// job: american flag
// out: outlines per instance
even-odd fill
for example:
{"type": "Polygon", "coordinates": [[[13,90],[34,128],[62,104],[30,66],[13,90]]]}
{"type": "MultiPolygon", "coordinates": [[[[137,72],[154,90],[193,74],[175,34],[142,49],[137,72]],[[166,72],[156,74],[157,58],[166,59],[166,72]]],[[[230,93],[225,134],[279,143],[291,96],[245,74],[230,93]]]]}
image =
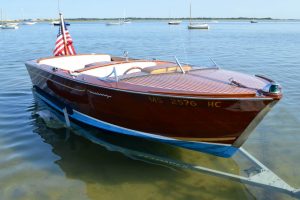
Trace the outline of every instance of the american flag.
{"type": "Polygon", "coordinates": [[[63,27],[64,26],[63,28],[61,23],[60,27],[59,25],[59,33],[58,33],[56,42],[54,51],[53,52],[54,56],[72,55],[75,55],[76,53],[73,45],[73,41],[70,35],[69,31],[68,31],[65,23],[63,23],[63,27]],[[64,38],[62,27],[63,29],[64,27],[64,31],[65,36],[64,38]]]}

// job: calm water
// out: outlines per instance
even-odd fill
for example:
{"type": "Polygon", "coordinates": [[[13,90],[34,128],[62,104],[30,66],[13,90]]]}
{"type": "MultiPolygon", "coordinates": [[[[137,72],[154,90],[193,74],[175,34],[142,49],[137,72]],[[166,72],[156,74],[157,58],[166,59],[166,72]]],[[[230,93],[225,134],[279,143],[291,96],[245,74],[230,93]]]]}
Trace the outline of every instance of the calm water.
{"type": "MultiPolygon", "coordinates": [[[[102,132],[81,126],[75,131],[65,130],[57,120],[46,120],[49,116],[48,108],[34,99],[31,88],[31,83],[23,62],[28,60],[51,55],[58,29],[45,23],[32,26],[23,26],[18,30],[0,30],[0,177],[0,199],[127,199],[178,199],[182,200],[205,199],[291,199],[288,196],[193,172],[159,165],[138,160],[129,155],[127,149],[148,152],[173,158],[184,161],[203,165],[236,173],[242,173],[245,163],[238,155],[231,159],[224,159],[154,143],[118,136],[110,136],[102,132]],[[89,134],[101,139],[103,146],[91,142],[77,135],[84,134],[87,130],[89,134]]],[[[70,29],[77,51],[83,53],[108,53],[120,55],[127,50],[132,57],[173,59],[175,55],[182,61],[203,65],[211,65],[208,58],[212,57],[222,68],[235,70],[252,74],[265,74],[280,82],[284,89],[284,98],[261,123],[244,146],[250,152],[293,186],[300,188],[300,116],[299,112],[300,88],[300,23],[265,23],[251,24],[247,22],[225,22],[212,24],[209,31],[187,30],[186,24],[171,27],[162,22],[137,22],[124,26],[114,26],[108,27],[100,23],[73,23],[70,29]]]]}

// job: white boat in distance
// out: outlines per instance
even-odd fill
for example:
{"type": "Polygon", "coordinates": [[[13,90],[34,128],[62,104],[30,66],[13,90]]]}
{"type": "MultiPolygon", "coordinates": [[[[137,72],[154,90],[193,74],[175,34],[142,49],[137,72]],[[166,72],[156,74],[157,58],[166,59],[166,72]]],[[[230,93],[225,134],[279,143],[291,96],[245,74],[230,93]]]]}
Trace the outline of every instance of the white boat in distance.
{"type": "Polygon", "coordinates": [[[180,25],[182,21],[180,20],[171,20],[173,21],[169,21],[168,24],[171,25],[180,25]]]}
{"type": "Polygon", "coordinates": [[[119,21],[120,22],[109,22],[105,24],[108,26],[120,25],[124,24],[123,23],[119,21]]]}
{"type": "Polygon", "coordinates": [[[122,25],[127,24],[131,24],[132,23],[131,20],[127,19],[123,19],[125,20],[113,21],[106,23],[107,26],[122,25]]]}
{"type": "Polygon", "coordinates": [[[208,30],[209,29],[209,25],[208,24],[196,23],[191,23],[188,25],[188,29],[204,29],[208,30]]]}
{"type": "Polygon", "coordinates": [[[61,22],[57,21],[52,21],[51,20],[50,25],[59,24],[61,22]]]}
{"type": "Polygon", "coordinates": [[[17,29],[20,27],[16,26],[19,24],[11,23],[6,23],[8,24],[4,24],[0,27],[3,29],[17,29]]]}
{"type": "Polygon", "coordinates": [[[23,24],[21,25],[33,25],[37,23],[38,22],[29,21],[25,21],[21,23],[23,24]]]}
{"type": "Polygon", "coordinates": [[[108,22],[105,24],[108,26],[121,25],[123,25],[125,21],[126,20],[123,20],[119,19],[118,21],[114,21],[108,22]]]}
{"type": "Polygon", "coordinates": [[[9,23],[5,23],[6,25],[13,26],[18,26],[19,24],[20,23],[10,22],[9,23]]]}
{"type": "Polygon", "coordinates": [[[123,13],[124,17],[123,15],[123,21],[120,22],[123,24],[130,24],[133,22],[131,20],[126,18],[126,11],[124,8],[124,15],[123,13]]]}
{"type": "Polygon", "coordinates": [[[206,23],[193,22],[193,23],[191,22],[192,16],[192,6],[190,2],[190,22],[188,26],[188,29],[204,29],[208,30],[209,29],[209,25],[206,23]]]}
{"type": "Polygon", "coordinates": [[[18,23],[11,23],[13,22],[9,23],[6,22],[5,24],[3,21],[3,13],[1,8],[0,11],[1,23],[0,28],[3,29],[18,29],[19,27],[18,28],[18,23]]]}
{"type": "Polygon", "coordinates": [[[131,20],[126,18],[126,12],[124,9],[124,15],[122,19],[120,17],[118,21],[117,20],[111,21],[106,23],[107,26],[114,26],[118,25],[131,24],[132,22],[131,20]]]}
{"type": "Polygon", "coordinates": [[[122,22],[125,24],[131,24],[133,22],[131,20],[127,19],[126,19],[122,22]]]}

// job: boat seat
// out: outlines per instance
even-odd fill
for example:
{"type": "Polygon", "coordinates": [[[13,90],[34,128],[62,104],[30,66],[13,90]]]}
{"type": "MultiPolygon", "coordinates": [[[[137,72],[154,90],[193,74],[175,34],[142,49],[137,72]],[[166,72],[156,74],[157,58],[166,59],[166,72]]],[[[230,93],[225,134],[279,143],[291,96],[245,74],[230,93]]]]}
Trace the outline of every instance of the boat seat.
{"type": "Polygon", "coordinates": [[[104,61],[102,62],[96,62],[85,65],[84,68],[85,69],[92,67],[93,67],[104,66],[102,65],[106,66],[104,65],[114,63],[116,62],[104,61]]]}
{"type": "Polygon", "coordinates": [[[92,63],[101,62],[109,62],[111,61],[111,57],[110,55],[102,54],[94,54],[90,55],[85,55],[67,56],[63,56],[53,57],[45,59],[42,59],[38,61],[39,64],[43,64],[47,65],[61,69],[66,70],[73,72],[77,70],[83,69],[87,65],[92,63]]]}
{"type": "MultiPolygon", "coordinates": [[[[145,72],[151,74],[159,74],[168,73],[181,72],[181,70],[179,66],[175,64],[171,63],[165,63],[160,65],[148,67],[142,69],[142,72],[145,72]]],[[[189,71],[193,68],[190,66],[186,65],[182,66],[182,67],[184,71],[189,71]]]]}
{"type": "Polygon", "coordinates": [[[124,62],[117,62],[105,61],[103,62],[97,62],[88,64],[84,66],[84,68],[76,70],[75,72],[79,73],[83,73],[82,72],[98,68],[103,67],[105,67],[111,65],[120,64],[124,62]]]}
{"type": "MultiPolygon", "coordinates": [[[[142,68],[141,69],[153,66],[157,65],[156,64],[156,62],[144,62],[146,61],[131,62],[121,61],[116,63],[112,62],[107,64],[91,66],[87,68],[77,70],[76,72],[78,72],[87,75],[99,77],[105,77],[110,74],[114,69],[115,68],[117,76],[119,76],[123,75],[127,70],[136,67],[142,68]]],[[[130,70],[130,73],[133,73],[137,71],[142,71],[140,70],[130,70]]]]}

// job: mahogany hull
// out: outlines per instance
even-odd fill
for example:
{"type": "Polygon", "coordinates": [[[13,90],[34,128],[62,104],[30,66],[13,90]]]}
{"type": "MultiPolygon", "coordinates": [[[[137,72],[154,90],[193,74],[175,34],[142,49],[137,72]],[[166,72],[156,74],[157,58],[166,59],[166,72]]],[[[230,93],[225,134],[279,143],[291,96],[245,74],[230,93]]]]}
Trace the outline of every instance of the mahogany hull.
{"type": "Polygon", "coordinates": [[[231,157],[235,152],[244,142],[252,131],[269,110],[277,101],[271,98],[222,98],[168,95],[151,93],[146,93],[130,91],[98,85],[94,85],[56,74],[50,71],[44,70],[33,65],[26,64],[29,73],[33,84],[44,100],[51,102],[55,105],[60,104],[68,108],[70,117],[94,126],[115,132],[124,133],[134,133],[133,136],[141,136],[137,133],[143,133],[149,138],[157,140],[164,140],[171,144],[224,157],[231,157]],[[95,123],[90,122],[91,118],[95,123]]]}

